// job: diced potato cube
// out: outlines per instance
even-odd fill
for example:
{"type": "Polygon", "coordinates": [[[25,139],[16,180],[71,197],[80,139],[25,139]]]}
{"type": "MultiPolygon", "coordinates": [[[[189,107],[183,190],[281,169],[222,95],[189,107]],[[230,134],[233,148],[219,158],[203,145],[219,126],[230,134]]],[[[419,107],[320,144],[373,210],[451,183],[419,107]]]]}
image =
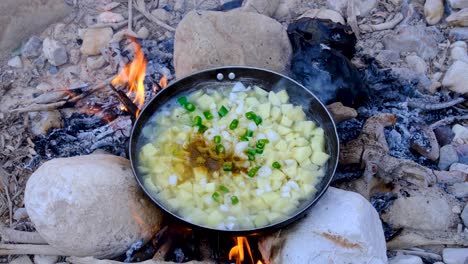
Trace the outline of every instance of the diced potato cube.
{"type": "Polygon", "coordinates": [[[270,116],[271,104],[269,103],[264,103],[257,106],[257,114],[263,118],[266,119],[270,116]]]}
{"type": "Polygon", "coordinates": [[[264,193],[261,197],[265,202],[268,205],[270,205],[274,203],[281,198],[279,193],[275,192],[267,192],[269,193],[264,193]]]}
{"type": "Polygon", "coordinates": [[[217,226],[223,221],[224,217],[218,210],[214,210],[207,216],[205,216],[206,221],[209,226],[217,226]]]}
{"type": "Polygon", "coordinates": [[[253,88],[255,93],[261,97],[265,97],[269,94],[268,93],[267,91],[263,89],[258,86],[255,85],[253,88]]]}
{"type": "Polygon", "coordinates": [[[290,111],[294,110],[293,109],[293,105],[291,104],[282,104],[281,106],[281,110],[283,115],[289,115],[290,111]]]}
{"type": "Polygon", "coordinates": [[[186,182],[183,183],[178,186],[179,191],[180,190],[184,190],[188,192],[193,192],[193,186],[191,182],[186,181],[186,182]]]}
{"type": "Polygon", "coordinates": [[[278,135],[279,134],[283,136],[290,133],[292,130],[289,128],[282,125],[278,125],[277,128],[278,135]]]}
{"type": "Polygon", "coordinates": [[[276,212],[271,212],[267,214],[267,217],[270,223],[273,223],[279,221],[283,218],[285,217],[281,214],[276,212]]]}
{"type": "Polygon", "coordinates": [[[292,133],[287,134],[284,138],[286,142],[287,141],[289,143],[291,143],[296,139],[297,135],[298,134],[292,133]]]}
{"type": "Polygon", "coordinates": [[[280,151],[286,151],[287,149],[287,143],[284,141],[282,140],[278,142],[275,147],[280,151]]]}
{"type": "Polygon", "coordinates": [[[284,166],[282,171],[292,178],[294,178],[297,174],[297,163],[295,161],[288,165],[284,166]]]}
{"type": "Polygon", "coordinates": [[[309,196],[317,191],[316,190],[316,189],[313,184],[304,184],[302,185],[302,189],[303,191],[305,196],[309,196]]]}
{"type": "Polygon", "coordinates": [[[317,128],[312,131],[312,135],[322,137],[324,136],[324,132],[323,128],[319,127],[317,128]]]}
{"type": "Polygon", "coordinates": [[[324,152],[325,144],[325,137],[323,136],[313,136],[311,139],[311,146],[314,151],[319,151],[324,152]]]}
{"type": "Polygon", "coordinates": [[[307,121],[297,121],[294,126],[294,130],[301,133],[301,134],[307,138],[309,138],[312,134],[312,132],[314,129],[316,127],[314,122],[309,120],[307,121]]]}
{"type": "Polygon", "coordinates": [[[206,167],[202,167],[201,166],[197,167],[194,167],[193,169],[193,173],[196,181],[199,182],[201,179],[209,177],[208,176],[208,169],[206,167]]]}
{"type": "Polygon", "coordinates": [[[302,137],[298,137],[300,138],[295,138],[293,141],[291,146],[293,147],[296,146],[301,147],[309,145],[310,143],[309,141],[302,137]]]}
{"type": "Polygon", "coordinates": [[[204,91],[202,90],[198,90],[190,94],[189,99],[189,101],[195,101],[204,94],[204,91]]]}
{"type": "Polygon", "coordinates": [[[177,197],[180,201],[185,203],[190,204],[192,199],[193,199],[192,191],[186,191],[182,189],[178,189],[180,190],[177,190],[177,197]]]}
{"type": "Polygon", "coordinates": [[[270,113],[271,119],[273,121],[280,120],[281,116],[281,111],[279,107],[275,106],[273,106],[270,113]]]}
{"type": "Polygon", "coordinates": [[[281,101],[277,94],[275,92],[271,91],[269,93],[268,99],[269,97],[269,101],[272,105],[279,106],[281,105],[281,101]]]}
{"type": "Polygon", "coordinates": [[[252,97],[247,97],[245,100],[246,105],[249,106],[257,106],[261,103],[256,99],[258,98],[252,97]]]}
{"type": "MultiPolygon", "coordinates": [[[[301,162],[306,159],[310,157],[312,153],[312,149],[308,146],[304,147],[297,147],[292,150],[294,159],[295,159],[299,162],[301,162]]],[[[313,160],[312,161],[313,163],[313,160]]]]}
{"type": "Polygon", "coordinates": [[[213,97],[210,96],[206,94],[203,94],[203,95],[196,99],[195,101],[196,105],[202,109],[203,110],[208,110],[210,109],[210,105],[214,103],[215,102],[213,98],[213,97]]]}
{"type": "Polygon", "coordinates": [[[267,217],[265,212],[265,215],[257,215],[254,219],[254,223],[256,227],[262,227],[268,224],[269,222],[268,218],[267,217]]]}
{"type": "Polygon", "coordinates": [[[291,127],[293,123],[294,122],[287,117],[288,116],[283,115],[280,123],[282,123],[280,124],[287,127],[291,127]]]}
{"type": "Polygon", "coordinates": [[[172,198],[167,200],[167,203],[172,210],[177,210],[181,207],[182,203],[178,198],[172,198]]]}
{"type": "Polygon", "coordinates": [[[150,158],[154,157],[158,152],[156,148],[153,144],[149,143],[149,144],[144,145],[141,150],[142,155],[147,159],[150,158]]]}
{"type": "Polygon", "coordinates": [[[297,106],[290,110],[287,115],[288,117],[288,118],[294,121],[304,120],[305,118],[305,114],[302,108],[303,107],[297,106]]]}
{"type": "Polygon", "coordinates": [[[215,183],[207,183],[205,186],[205,191],[210,193],[214,192],[216,187],[215,183]]]}
{"type": "Polygon", "coordinates": [[[314,151],[312,154],[311,161],[315,164],[320,165],[318,166],[323,166],[327,161],[329,157],[329,155],[323,152],[318,151],[314,151]]]}
{"type": "Polygon", "coordinates": [[[289,100],[289,96],[287,92],[285,91],[287,90],[282,90],[280,91],[276,94],[278,98],[282,104],[286,104],[289,100]]]}

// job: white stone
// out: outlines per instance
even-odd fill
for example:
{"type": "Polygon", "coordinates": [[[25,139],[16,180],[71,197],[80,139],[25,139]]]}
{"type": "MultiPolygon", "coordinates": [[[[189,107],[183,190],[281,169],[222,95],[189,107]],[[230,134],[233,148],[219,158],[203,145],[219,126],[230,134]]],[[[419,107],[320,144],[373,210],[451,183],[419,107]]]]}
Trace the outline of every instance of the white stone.
{"type": "Polygon", "coordinates": [[[33,134],[37,136],[41,136],[47,134],[50,129],[63,127],[64,122],[63,121],[60,112],[56,110],[51,111],[31,112],[29,114],[29,118],[31,122],[30,126],[30,130],[33,134]]]}
{"type": "Polygon", "coordinates": [[[39,255],[35,255],[34,258],[34,264],[55,264],[58,260],[58,256],[53,256],[39,255]]]}
{"type": "Polygon", "coordinates": [[[63,255],[86,256],[94,256],[100,258],[110,258],[123,254],[134,243],[141,240],[147,241],[161,228],[162,214],[148,198],[144,195],[134,178],[128,160],[117,156],[102,154],[92,155],[54,159],[46,162],[31,175],[26,185],[25,194],[25,205],[31,220],[40,234],[50,245],[63,252],[63,255]]]}
{"type": "Polygon", "coordinates": [[[448,0],[449,3],[451,7],[457,9],[468,8],[468,0],[448,0]]]}
{"type": "MultiPolygon", "coordinates": [[[[378,2],[379,1],[373,0],[355,0],[357,1],[352,1],[355,5],[356,16],[357,15],[363,17],[367,16],[370,12],[373,9],[377,6],[378,2]]],[[[347,13],[347,6],[349,1],[347,0],[327,0],[327,6],[334,10],[339,12],[343,15],[347,13]]]]}
{"type": "Polygon", "coordinates": [[[10,264],[33,264],[33,263],[28,256],[22,256],[20,257],[19,257],[10,262],[10,264]]]}
{"type": "Polygon", "coordinates": [[[102,68],[106,63],[106,62],[103,56],[91,56],[87,58],[87,65],[89,69],[96,70],[102,68]]]}
{"type": "Polygon", "coordinates": [[[410,255],[400,255],[393,258],[389,259],[388,264],[423,264],[423,263],[422,259],[418,256],[410,255]]]}
{"type": "Polygon", "coordinates": [[[450,53],[452,60],[458,60],[468,63],[467,45],[465,41],[455,41],[451,46],[451,53],[450,53]]]}
{"type": "Polygon", "coordinates": [[[459,124],[457,124],[452,127],[452,131],[455,133],[454,140],[458,139],[459,138],[464,140],[468,140],[468,128],[459,124]]]}
{"type": "Polygon", "coordinates": [[[242,5],[241,10],[244,12],[253,12],[265,15],[270,17],[274,15],[279,5],[280,1],[281,0],[247,0],[243,2],[243,7],[242,5]]]}
{"type": "Polygon", "coordinates": [[[438,23],[441,19],[443,15],[444,11],[444,5],[442,0],[426,0],[424,6],[424,12],[426,20],[429,25],[433,25],[438,23]]]}
{"type": "Polygon", "coordinates": [[[468,165],[466,164],[459,163],[455,163],[451,165],[449,170],[452,171],[459,171],[463,172],[468,173],[468,165]]]}
{"type": "Polygon", "coordinates": [[[103,23],[115,23],[123,21],[125,19],[121,14],[108,11],[101,13],[98,17],[98,22],[103,23]]]}
{"type": "Polygon", "coordinates": [[[416,55],[410,55],[406,57],[405,60],[409,67],[411,69],[417,73],[424,74],[427,72],[427,67],[428,67],[426,63],[423,59],[416,55]]]}
{"type": "Polygon", "coordinates": [[[468,248],[445,248],[442,253],[444,263],[449,264],[464,264],[467,262],[465,262],[468,257],[468,248]]]}
{"type": "Polygon", "coordinates": [[[55,66],[59,66],[64,64],[67,62],[68,58],[67,53],[65,47],[58,42],[50,38],[46,38],[43,42],[43,52],[45,57],[49,62],[50,63],[55,66]]]}
{"type": "Polygon", "coordinates": [[[142,39],[144,39],[148,38],[149,34],[150,34],[149,30],[145,27],[141,27],[137,32],[137,36],[142,39]]]}
{"type": "Polygon", "coordinates": [[[21,58],[18,56],[16,56],[14,57],[9,60],[8,59],[7,65],[14,68],[22,68],[23,65],[22,64],[21,58]]]}
{"type": "Polygon", "coordinates": [[[365,263],[387,263],[386,246],[381,222],[378,214],[369,202],[359,194],[330,187],[318,203],[308,212],[307,216],[279,234],[279,238],[274,234],[262,240],[260,246],[264,259],[268,259],[270,263],[315,263],[319,264],[334,263],[360,264],[365,263]],[[266,252],[272,253],[270,256],[265,256],[266,252]],[[274,252],[270,249],[277,246],[274,252]]]}
{"type": "Polygon", "coordinates": [[[307,11],[306,11],[303,15],[299,17],[299,19],[304,17],[315,18],[324,19],[328,19],[336,23],[339,23],[343,25],[347,25],[346,24],[344,19],[339,12],[329,9],[311,9],[307,11]]]}
{"type": "Polygon", "coordinates": [[[457,60],[450,66],[445,75],[442,81],[442,85],[449,88],[451,91],[462,94],[468,93],[468,85],[466,85],[468,82],[468,74],[466,74],[468,71],[468,63],[457,60]]]}
{"type": "Polygon", "coordinates": [[[113,35],[113,30],[109,27],[104,28],[88,28],[83,34],[83,42],[81,48],[81,53],[88,55],[99,55],[101,49],[107,46],[113,35]]]}
{"type": "Polygon", "coordinates": [[[451,15],[446,18],[446,20],[450,25],[457,26],[461,26],[465,27],[468,26],[468,8],[464,8],[457,12],[452,13],[451,15]]]}
{"type": "Polygon", "coordinates": [[[467,203],[464,208],[461,214],[461,217],[463,222],[466,227],[468,227],[468,203],[467,203]]]}
{"type": "Polygon", "coordinates": [[[28,218],[28,216],[27,212],[25,208],[17,208],[14,212],[13,219],[17,220],[17,221],[28,218]]]}
{"type": "Polygon", "coordinates": [[[170,13],[164,9],[156,9],[152,11],[151,14],[158,19],[164,22],[169,22],[172,16],[171,17],[171,13],[170,13]]]}

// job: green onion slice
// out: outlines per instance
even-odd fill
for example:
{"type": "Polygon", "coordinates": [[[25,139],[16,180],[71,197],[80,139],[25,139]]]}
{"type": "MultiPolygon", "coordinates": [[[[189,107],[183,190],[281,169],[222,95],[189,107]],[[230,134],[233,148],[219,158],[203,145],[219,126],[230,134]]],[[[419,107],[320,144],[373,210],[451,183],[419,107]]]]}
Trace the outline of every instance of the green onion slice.
{"type": "Polygon", "coordinates": [[[253,155],[257,154],[256,153],[255,149],[251,148],[249,148],[248,150],[247,148],[247,152],[246,150],[247,154],[253,155]]]}
{"type": "Polygon", "coordinates": [[[245,135],[243,136],[248,137],[252,137],[253,135],[253,131],[251,130],[246,130],[245,135]]]}
{"type": "Polygon", "coordinates": [[[261,124],[263,120],[260,116],[256,116],[254,119],[254,123],[255,122],[257,126],[261,124]]]}
{"type": "Polygon", "coordinates": [[[220,202],[220,193],[218,192],[214,192],[212,195],[212,199],[217,202],[220,202]]]}
{"type": "Polygon", "coordinates": [[[237,196],[231,196],[231,201],[233,205],[235,205],[239,203],[239,200],[237,196]]]}
{"type": "Polygon", "coordinates": [[[215,136],[214,137],[214,141],[216,144],[220,144],[221,142],[221,136],[217,135],[215,136]]]}
{"type": "Polygon", "coordinates": [[[219,188],[222,192],[227,193],[229,192],[229,190],[226,186],[222,185],[220,185],[219,188]]]}
{"type": "Polygon", "coordinates": [[[183,96],[179,98],[178,97],[177,102],[180,104],[178,105],[185,106],[188,102],[188,100],[186,96],[183,96]]]}
{"type": "Polygon", "coordinates": [[[211,111],[207,110],[208,111],[204,111],[203,114],[207,120],[211,120],[213,119],[213,115],[212,115],[211,111]]]}
{"type": "Polygon", "coordinates": [[[195,116],[193,119],[193,126],[198,126],[202,125],[202,118],[199,116],[195,116]]]}
{"type": "Polygon", "coordinates": [[[219,116],[222,117],[226,116],[229,110],[223,105],[223,107],[222,105],[218,112],[219,116]]]}
{"type": "Polygon", "coordinates": [[[223,168],[224,171],[232,171],[233,169],[233,165],[230,161],[229,163],[224,163],[223,168]]]}
{"type": "Polygon", "coordinates": [[[203,133],[208,129],[205,125],[201,124],[199,125],[198,126],[198,131],[199,133],[203,133]]]}
{"type": "Polygon", "coordinates": [[[195,111],[196,108],[195,105],[189,102],[187,102],[184,106],[184,107],[187,111],[191,112],[195,111]]]}
{"type": "Polygon", "coordinates": [[[244,135],[245,136],[241,136],[239,139],[242,141],[249,141],[249,139],[244,135]]]}
{"type": "Polygon", "coordinates": [[[237,128],[239,123],[239,120],[237,119],[233,119],[229,126],[230,129],[233,130],[237,128]]]}
{"type": "Polygon", "coordinates": [[[217,154],[224,153],[225,151],[225,147],[222,145],[221,144],[217,144],[215,149],[217,154]]]}
{"type": "Polygon", "coordinates": [[[261,167],[259,166],[257,166],[253,168],[248,171],[248,176],[250,177],[254,177],[258,171],[261,167]]]}
{"type": "Polygon", "coordinates": [[[257,115],[252,111],[250,111],[245,114],[245,115],[248,120],[253,120],[255,119],[257,115]]]}
{"type": "Polygon", "coordinates": [[[258,154],[262,154],[263,153],[263,149],[256,149],[256,153],[258,154]]]}
{"type": "Polygon", "coordinates": [[[273,161],[272,167],[276,169],[280,169],[281,168],[281,164],[279,162],[275,161],[274,163],[273,161]]]}
{"type": "Polygon", "coordinates": [[[250,154],[246,155],[248,156],[248,160],[253,161],[255,160],[255,155],[250,154]]]}

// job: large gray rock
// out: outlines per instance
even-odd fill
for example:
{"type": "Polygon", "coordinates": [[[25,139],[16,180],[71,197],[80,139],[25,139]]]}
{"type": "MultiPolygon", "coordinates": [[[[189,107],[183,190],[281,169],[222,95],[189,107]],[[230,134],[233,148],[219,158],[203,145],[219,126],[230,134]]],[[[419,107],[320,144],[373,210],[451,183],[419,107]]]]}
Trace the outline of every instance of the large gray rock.
{"type": "Polygon", "coordinates": [[[102,154],[93,155],[54,159],[45,163],[29,177],[25,191],[25,205],[31,220],[42,237],[52,246],[68,255],[79,256],[93,256],[101,258],[110,258],[124,253],[134,243],[140,240],[147,241],[160,229],[162,214],[143,193],[137,184],[131,171],[129,160],[117,156],[102,154]]]}
{"type": "Polygon", "coordinates": [[[199,11],[190,11],[178,25],[175,35],[174,60],[176,75],[179,78],[195,71],[218,66],[232,65],[261,67],[285,73],[289,67],[292,50],[286,31],[280,23],[266,16],[248,12],[233,11],[229,12],[199,11]]]}
{"type": "Polygon", "coordinates": [[[270,17],[274,15],[279,5],[280,1],[281,0],[246,0],[245,2],[244,0],[241,10],[245,12],[253,12],[265,15],[270,17]]]}
{"type": "Polygon", "coordinates": [[[383,43],[386,49],[393,50],[400,53],[407,52],[415,52],[422,58],[426,60],[429,59],[433,59],[437,54],[439,50],[438,47],[438,43],[444,39],[440,31],[434,27],[416,26],[402,26],[397,30],[384,36],[383,39],[383,43]]]}
{"type": "Polygon", "coordinates": [[[468,40],[468,28],[466,27],[454,27],[456,28],[452,28],[449,33],[449,37],[450,37],[456,40],[468,40]]]}
{"type": "Polygon", "coordinates": [[[468,228],[468,203],[467,203],[464,208],[461,214],[461,217],[463,222],[466,228],[467,226],[468,228]]]}
{"type": "Polygon", "coordinates": [[[22,256],[20,257],[19,257],[10,262],[10,264],[33,264],[33,263],[28,256],[22,256]]]}
{"type": "Polygon", "coordinates": [[[468,258],[468,248],[445,248],[443,251],[442,256],[443,254],[443,260],[445,264],[465,264],[468,258]]]}
{"type": "Polygon", "coordinates": [[[386,246],[381,222],[378,214],[369,202],[359,194],[330,187],[323,197],[308,213],[306,217],[287,229],[282,230],[279,234],[273,234],[262,239],[259,244],[263,258],[268,259],[270,263],[313,263],[320,264],[337,263],[358,264],[367,263],[380,264],[387,263],[386,246]]]}
{"type": "Polygon", "coordinates": [[[423,264],[423,262],[421,258],[417,256],[411,255],[400,255],[390,259],[389,260],[388,264],[423,264]]]}
{"type": "Polygon", "coordinates": [[[468,0],[448,0],[449,3],[451,7],[457,9],[468,8],[468,0]]]}
{"type": "Polygon", "coordinates": [[[45,57],[51,64],[55,66],[59,66],[65,64],[68,60],[68,56],[65,47],[58,42],[50,38],[46,38],[43,42],[43,52],[45,57]]]}
{"type": "Polygon", "coordinates": [[[101,49],[107,46],[113,35],[113,30],[109,26],[104,28],[92,28],[86,29],[83,35],[83,42],[81,48],[81,53],[88,55],[99,55],[101,49]]]}
{"type": "Polygon", "coordinates": [[[25,44],[22,48],[21,51],[22,56],[26,57],[27,58],[34,58],[40,55],[41,53],[42,43],[42,39],[37,36],[32,36],[25,44]]]}
{"type": "Polygon", "coordinates": [[[440,148],[440,153],[438,166],[440,170],[446,170],[454,163],[458,162],[458,155],[453,145],[449,144],[440,148]]]}
{"type": "MultiPolygon", "coordinates": [[[[455,197],[460,198],[468,198],[468,182],[462,182],[458,183],[454,183],[453,185],[447,187],[448,192],[454,195],[455,197]]],[[[465,171],[465,173],[468,173],[468,171],[465,171]]]]}
{"type": "Polygon", "coordinates": [[[468,63],[462,62],[464,61],[457,60],[450,66],[445,75],[442,81],[442,85],[446,87],[452,91],[457,93],[464,94],[468,93],[468,86],[466,85],[468,82],[468,74],[465,73],[468,72],[468,63]]]}

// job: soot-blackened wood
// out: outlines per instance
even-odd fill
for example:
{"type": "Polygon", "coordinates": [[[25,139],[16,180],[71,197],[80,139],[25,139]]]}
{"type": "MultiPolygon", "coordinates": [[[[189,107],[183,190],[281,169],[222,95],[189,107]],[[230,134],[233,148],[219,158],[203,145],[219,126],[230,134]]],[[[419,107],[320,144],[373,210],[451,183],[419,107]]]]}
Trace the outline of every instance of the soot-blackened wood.
{"type": "Polygon", "coordinates": [[[122,90],[118,89],[111,84],[108,85],[111,87],[111,88],[116,94],[119,100],[124,106],[125,107],[127,112],[129,112],[132,117],[134,118],[136,117],[139,110],[139,109],[126,94],[122,90]]]}

